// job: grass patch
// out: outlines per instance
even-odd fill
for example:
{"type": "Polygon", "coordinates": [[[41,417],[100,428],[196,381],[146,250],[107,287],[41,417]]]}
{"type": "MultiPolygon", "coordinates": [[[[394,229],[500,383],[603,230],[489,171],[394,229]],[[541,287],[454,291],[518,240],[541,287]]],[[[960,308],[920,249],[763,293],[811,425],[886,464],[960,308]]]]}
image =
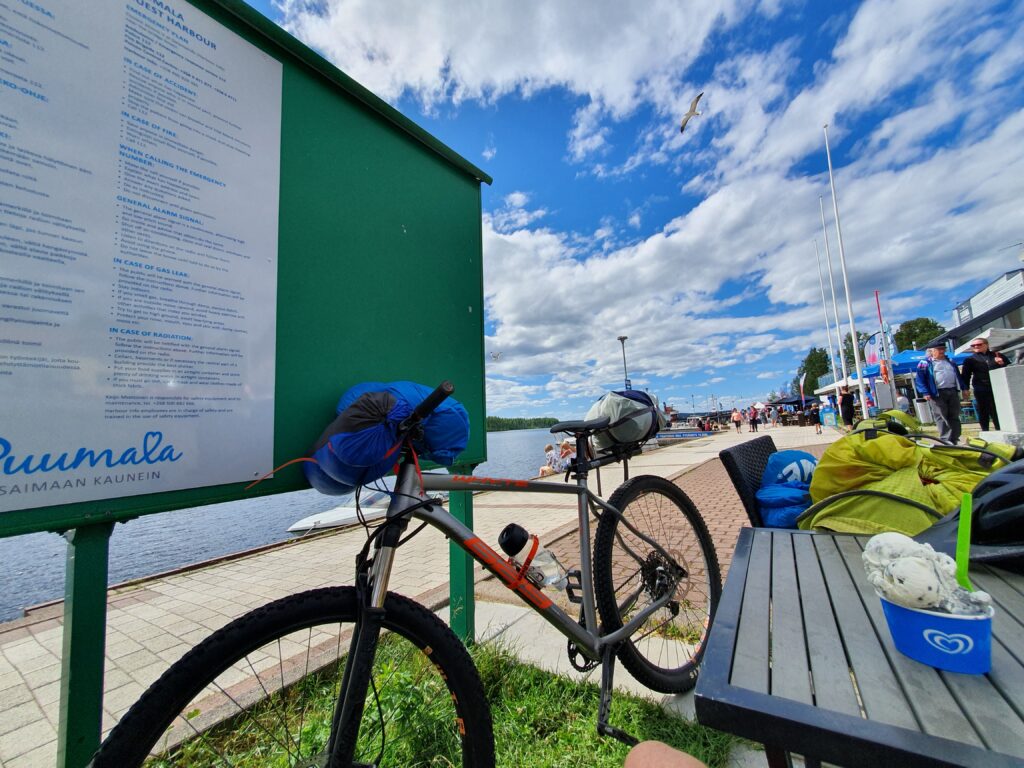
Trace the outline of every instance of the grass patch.
{"type": "MultiPolygon", "coordinates": [[[[509,649],[492,643],[473,646],[472,654],[479,670],[492,709],[496,746],[497,766],[538,766],[620,768],[629,749],[614,739],[599,736],[595,730],[600,691],[597,685],[548,673],[521,663],[509,649]]],[[[658,740],[696,756],[712,768],[725,767],[730,749],[741,740],[666,713],[655,703],[617,691],[612,700],[612,724],[641,740],[658,740]]]]}
{"type": "MultiPolygon", "coordinates": [[[[629,748],[613,739],[599,736],[595,730],[600,691],[597,685],[554,675],[522,663],[506,645],[489,641],[470,648],[492,709],[498,766],[556,766],[560,768],[621,768],[629,748]]],[[[200,737],[188,740],[162,758],[152,759],[147,766],[185,768],[225,764],[246,768],[293,765],[293,761],[267,737],[287,720],[289,733],[302,733],[303,754],[320,752],[327,743],[337,684],[344,663],[335,663],[251,707],[246,714],[220,723],[200,737]],[[216,759],[217,754],[231,756],[226,764],[216,759]]],[[[405,654],[393,635],[382,639],[376,665],[379,679],[388,681],[380,690],[381,706],[388,722],[401,724],[401,738],[388,740],[384,766],[450,765],[459,750],[448,693],[433,667],[421,654],[405,654]]],[[[725,766],[730,748],[740,740],[668,714],[650,701],[618,692],[613,696],[612,723],[640,740],[655,739],[692,754],[714,768],[725,766]]],[[[380,737],[361,733],[362,755],[375,756],[380,737]]],[[[368,704],[371,720],[376,720],[376,710],[368,704]]]]}

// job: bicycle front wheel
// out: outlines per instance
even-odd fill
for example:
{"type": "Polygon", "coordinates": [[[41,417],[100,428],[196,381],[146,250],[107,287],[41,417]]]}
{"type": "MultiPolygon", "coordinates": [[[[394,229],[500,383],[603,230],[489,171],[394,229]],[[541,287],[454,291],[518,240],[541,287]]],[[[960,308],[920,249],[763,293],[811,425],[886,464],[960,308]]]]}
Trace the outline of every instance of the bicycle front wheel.
{"type": "Polygon", "coordinates": [[[618,659],[639,682],[660,693],[678,693],[692,689],[721,591],[719,566],[713,542],[704,522],[691,500],[674,484],[656,476],[637,476],[623,483],[609,499],[609,504],[619,510],[632,526],[659,545],[686,573],[676,582],[672,577],[671,561],[629,530],[614,514],[604,511],[597,527],[594,549],[594,576],[597,605],[605,633],[617,630],[648,606],[671,592],[669,601],[650,616],[618,650],[618,659]]]}
{"type": "MultiPolygon", "coordinates": [[[[214,633],[167,670],[120,720],[93,758],[92,768],[151,766],[183,768],[214,766],[272,766],[312,768],[324,765],[331,724],[356,615],[357,598],[354,587],[336,587],[289,596],[247,614],[214,633]]],[[[494,768],[494,746],[490,710],[476,669],[463,644],[435,615],[409,599],[389,593],[385,602],[385,618],[363,710],[354,765],[397,766],[463,766],[467,768],[494,768]]]]}

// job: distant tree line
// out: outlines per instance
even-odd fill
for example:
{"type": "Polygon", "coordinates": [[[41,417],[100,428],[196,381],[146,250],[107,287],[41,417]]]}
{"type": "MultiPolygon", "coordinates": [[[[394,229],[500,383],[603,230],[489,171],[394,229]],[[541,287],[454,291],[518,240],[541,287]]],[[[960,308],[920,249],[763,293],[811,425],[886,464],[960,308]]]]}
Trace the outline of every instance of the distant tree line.
{"type": "Polygon", "coordinates": [[[506,431],[513,430],[547,428],[559,422],[557,418],[550,417],[528,418],[506,418],[494,416],[488,416],[486,422],[486,427],[488,432],[506,431]]]}

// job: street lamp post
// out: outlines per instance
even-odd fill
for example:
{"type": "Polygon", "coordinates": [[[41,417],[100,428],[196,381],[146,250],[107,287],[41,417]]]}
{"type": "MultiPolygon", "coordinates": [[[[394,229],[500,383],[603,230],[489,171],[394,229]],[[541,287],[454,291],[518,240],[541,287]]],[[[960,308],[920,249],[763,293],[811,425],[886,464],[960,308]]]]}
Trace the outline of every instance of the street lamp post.
{"type": "Polygon", "coordinates": [[[625,343],[628,338],[625,334],[617,337],[622,346],[622,350],[624,374],[624,385],[627,390],[631,389],[628,374],[626,362],[625,343]]]}

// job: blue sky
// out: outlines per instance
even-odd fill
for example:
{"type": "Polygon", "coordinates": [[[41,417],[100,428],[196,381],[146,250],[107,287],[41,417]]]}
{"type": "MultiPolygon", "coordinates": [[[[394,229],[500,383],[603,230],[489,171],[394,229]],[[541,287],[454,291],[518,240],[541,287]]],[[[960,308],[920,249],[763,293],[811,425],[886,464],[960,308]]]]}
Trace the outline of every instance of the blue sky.
{"type": "Polygon", "coordinates": [[[706,407],[712,395],[724,406],[754,402],[791,379],[810,347],[827,345],[814,248],[816,238],[825,257],[818,197],[823,195],[844,334],[848,332],[822,130],[828,122],[850,288],[857,330],[877,331],[874,290],[890,323],[926,315],[949,327],[952,307],[1006,271],[1021,267],[1015,243],[1024,240],[1024,2],[877,0],[858,3],[764,0],[527,2],[425,3],[408,0],[248,0],[251,4],[495,178],[482,189],[489,414],[577,417],[605,390],[622,386],[621,334],[633,384],[684,410],[706,407]],[[703,91],[699,115],[679,134],[679,121],[693,97],[703,91]]]}

